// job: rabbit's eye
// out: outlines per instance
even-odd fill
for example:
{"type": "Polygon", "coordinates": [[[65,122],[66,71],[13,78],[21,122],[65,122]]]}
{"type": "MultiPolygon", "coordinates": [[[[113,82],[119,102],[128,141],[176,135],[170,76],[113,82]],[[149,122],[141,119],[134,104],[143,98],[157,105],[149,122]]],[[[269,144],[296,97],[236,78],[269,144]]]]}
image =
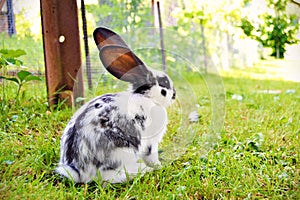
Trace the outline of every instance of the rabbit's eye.
{"type": "Polygon", "coordinates": [[[97,103],[93,106],[95,106],[95,108],[101,108],[101,104],[99,103],[97,103]]]}
{"type": "Polygon", "coordinates": [[[164,88],[163,90],[162,88],[161,93],[163,96],[166,96],[167,92],[164,88]]]}

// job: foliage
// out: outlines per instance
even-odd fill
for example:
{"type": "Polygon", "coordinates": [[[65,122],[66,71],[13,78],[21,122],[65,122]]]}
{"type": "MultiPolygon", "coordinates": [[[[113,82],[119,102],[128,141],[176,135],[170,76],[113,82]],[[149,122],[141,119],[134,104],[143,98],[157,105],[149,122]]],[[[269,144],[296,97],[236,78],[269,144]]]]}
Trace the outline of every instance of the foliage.
{"type": "MultiPolygon", "coordinates": [[[[12,66],[14,65],[19,66],[23,65],[23,62],[21,60],[17,59],[19,57],[26,54],[27,53],[23,50],[17,49],[19,50],[15,50],[1,49],[0,52],[1,55],[0,60],[0,66],[1,68],[5,68],[8,66],[12,66]]],[[[18,87],[16,94],[15,99],[18,99],[22,86],[26,83],[30,81],[39,80],[41,80],[41,78],[33,75],[29,72],[24,70],[20,70],[22,71],[17,72],[15,76],[14,77],[10,77],[1,75],[0,78],[8,81],[14,82],[18,87]]],[[[5,73],[8,70],[6,69],[2,71],[5,73]]]]}
{"type": "Polygon", "coordinates": [[[241,18],[241,27],[246,35],[249,36],[251,36],[252,32],[255,28],[252,24],[247,18],[243,18],[242,20],[241,18]]]}
{"type": "Polygon", "coordinates": [[[117,31],[121,31],[126,30],[126,31],[133,30],[139,27],[144,27],[147,23],[149,26],[149,21],[151,21],[151,13],[150,6],[145,3],[145,1],[139,0],[125,0],[103,1],[99,1],[98,5],[87,5],[86,8],[87,12],[92,13],[94,17],[97,24],[102,26],[106,26],[113,29],[117,31]]]}
{"type": "Polygon", "coordinates": [[[14,50],[5,49],[1,49],[0,52],[1,56],[0,57],[0,68],[6,67],[6,66],[10,65],[14,65],[19,66],[23,65],[23,62],[17,58],[23,55],[26,55],[26,53],[25,51],[20,49],[14,50]]]}
{"type": "Polygon", "coordinates": [[[283,58],[285,51],[285,44],[294,44],[298,42],[297,35],[299,29],[299,25],[297,21],[297,15],[288,15],[286,12],[286,7],[289,0],[268,0],[268,7],[273,10],[260,15],[261,22],[254,22],[246,17],[242,19],[241,27],[246,35],[251,37],[255,39],[260,42],[263,46],[268,47],[272,47],[273,51],[271,55],[278,58],[283,58]]]}
{"type": "Polygon", "coordinates": [[[17,84],[18,88],[16,95],[16,99],[18,98],[22,87],[27,82],[36,80],[41,81],[41,78],[37,76],[32,75],[31,73],[27,71],[22,70],[16,73],[18,74],[14,77],[10,77],[0,76],[0,78],[10,81],[15,82],[13,83],[17,84]]]}
{"type": "MultiPolygon", "coordinates": [[[[36,39],[28,36],[24,36],[14,35],[12,37],[8,37],[7,35],[2,33],[1,35],[0,33],[0,49],[8,49],[13,51],[18,51],[18,49],[25,50],[26,52],[27,53],[22,55],[22,61],[27,64],[25,65],[29,68],[36,71],[43,72],[44,70],[44,64],[43,49],[42,38],[36,39]]],[[[16,66],[20,66],[24,64],[22,62],[21,65],[15,64],[16,66]]],[[[2,56],[6,56],[3,53],[2,56]]],[[[19,57],[15,57],[16,60],[19,57]]]]}
{"type": "Polygon", "coordinates": [[[15,23],[17,35],[20,37],[32,37],[34,36],[31,31],[32,22],[31,22],[25,18],[25,16],[26,10],[22,9],[19,13],[15,15],[15,23]]]}
{"type": "MultiPolygon", "coordinates": [[[[177,25],[175,28],[178,32],[180,36],[189,38],[192,43],[185,43],[185,45],[191,46],[194,48],[190,51],[185,50],[186,46],[183,45],[181,51],[184,52],[184,57],[189,58],[193,60],[197,57],[201,57],[203,62],[197,62],[199,68],[206,68],[206,64],[204,60],[207,59],[208,54],[210,53],[208,49],[209,49],[209,45],[204,41],[209,40],[209,30],[206,29],[211,26],[210,21],[212,20],[212,16],[210,12],[203,11],[206,9],[205,5],[193,6],[191,4],[191,8],[185,8],[177,13],[176,14],[178,20],[177,25]],[[205,26],[205,30],[204,29],[205,26]]],[[[177,46],[180,48],[180,45],[177,46]]]]}
{"type": "MultiPolygon", "coordinates": [[[[215,64],[219,66],[225,67],[224,64],[227,60],[230,67],[232,64],[233,51],[232,47],[233,43],[233,38],[240,35],[237,26],[240,20],[240,15],[242,11],[243,1],[239,0],[240,1],[218,1],[214,0],[210,1],[196,1],[190,0],[185,2],[185,6],[178,8],[174,14],[177,20],[177,25],[175,28],[181,36],[190,38],[191,44],[187,45],[194,47],[188,51],[188,58],[195,57],[196,63],[202,67],[210,64],[208,63],[215,54],[220,60],[214,60],[215,64]],[[232,55],[227,58],[223,57],[225,51],[232,55]]],[[[186,49],[181,50],[185,53],[186,49]]],[[[186,48],[184,45],[183,48],[186,48]]]]}

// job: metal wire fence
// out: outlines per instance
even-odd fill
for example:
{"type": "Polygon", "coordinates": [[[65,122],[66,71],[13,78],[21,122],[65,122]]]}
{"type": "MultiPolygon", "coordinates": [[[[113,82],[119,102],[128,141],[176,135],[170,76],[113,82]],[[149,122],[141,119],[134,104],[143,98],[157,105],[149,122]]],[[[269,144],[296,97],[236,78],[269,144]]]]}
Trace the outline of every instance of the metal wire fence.
{"type": "Polygon", "coordinates": [[[10,35],[12,35],[16,33],[15,22],[14,16],[13,5],[12,0],[1,0],[0,3],[0,32],[5,32],[10,35]]]}

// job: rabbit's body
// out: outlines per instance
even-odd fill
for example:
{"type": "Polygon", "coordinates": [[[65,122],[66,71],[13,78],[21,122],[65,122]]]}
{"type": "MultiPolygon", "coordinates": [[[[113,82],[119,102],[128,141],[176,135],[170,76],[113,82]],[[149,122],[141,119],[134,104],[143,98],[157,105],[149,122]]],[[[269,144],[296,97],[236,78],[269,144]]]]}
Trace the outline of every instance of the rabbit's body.
{"type": "Polygon", "coordinates": [[[92,99],[76,112],[68,124],[61,140],[62,145],[61,150],[61,159],[57,170],[68,178],[70,172],[75,182],[87,182],[96,177],[98,171],[101,175],[103,180],[108,180],[111,182],[118,182],[126,180],[126,173],[136,175],[139,171],[142,172],[150,169],[140,160],[144,160],[148,165],[160,165],[157,154],[157,147],[163,136],[167,122],[167,114],[165,108],[156,104],[150,99],[138,94],[132,94],[125,92],[116,94],[108,94],[92,99]],[[159,115],[159,119],[154,118],[159,115]],[[68,169],[67,174],[65,169],[68,169]]]}
{"type": "MultiPolygon", "coordinates": [[[[103,181],[107,181],[113,183],[123,182],[139,173],[143,173],[161,165],[158,156],[158,145],[162,138],[166,130],[167,124],[167,116],[166,107],[170,105],[175,96],[175,91],[172,83],[168,76],[161,72],[148,69],[137,57],[129,56],[131,60],[124,61],[123,56],[127,56],[128,48],[119,46],[110,46],[106,49],[114,51],[101,59],[104,64],[113,75],[121,79],[132,83],[132,87],[130,91],[113,94],[107,94],[94,98],[81,107],[72,117],[64,131],[61,141],[61,155],[59,165],[56,171],[60,174],[77,182],[88,182],[100,176],[103,181]],[[120,76],[119,63],[121,63],[120,67],[134,61],[134,67],[120,76]],[[107,61],[106,58],[111,56],[116,51],[123,51],[111,60],[107,61]],[[117,60],[117,64],[113,63],[117,60]]],[[[101,35],[103,31],[110,31],[106,29],[101,29],[101,35]]]]}

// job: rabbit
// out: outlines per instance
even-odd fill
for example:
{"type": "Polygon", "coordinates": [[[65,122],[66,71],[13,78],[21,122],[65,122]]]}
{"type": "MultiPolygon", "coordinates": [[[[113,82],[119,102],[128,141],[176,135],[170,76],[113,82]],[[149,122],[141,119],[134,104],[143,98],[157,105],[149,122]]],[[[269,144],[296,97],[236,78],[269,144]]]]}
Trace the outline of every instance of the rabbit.
{"type": "Polygon", "coordinates": [[[99,51],[100,60],[109,73],[123,81],[129,82],[131,86],[129,90],[113,94],[106,94],[97,97],[84,104],[71,118],[66,127],[61,138],[60,160],[56,169],[57,173],[72,180],[76,183],[87,183],[91,181],[100,179],[102,182],[111,183],[120,183],[128,181],[139,174],[143,175],[144,173],[149,172],[161,166],[158,155],[158,145],[162,139],[168,123],[166,108],[174,102],[176,95],[172,80],[164,72],[153,70],[148,67],[133,53],[125,42],[119,35],[107,28],[103,27],[99,27],[93,33],[94,39],[99,51]]]}

